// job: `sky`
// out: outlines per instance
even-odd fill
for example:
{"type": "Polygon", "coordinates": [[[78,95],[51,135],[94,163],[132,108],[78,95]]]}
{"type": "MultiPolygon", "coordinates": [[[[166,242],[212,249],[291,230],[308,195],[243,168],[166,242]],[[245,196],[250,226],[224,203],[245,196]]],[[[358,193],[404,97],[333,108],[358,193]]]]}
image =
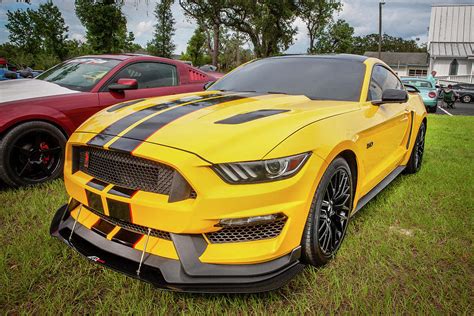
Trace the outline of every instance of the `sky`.
{"type": "MultiPolygon", "coordinates": [[[[473,0],[410,0],[386,0],[383,9],[383,32],[393,36],[402,37],[406,39],[419,39],[420,44],[427,41],[431,4],[460,3],[469,3],[473,0]]],[[[378,0],[342,0],[343,8],[341,12],[335,14],[334,19],[345,19],[354,29],[356,35],[363,35],[373,33],[378,33],[378,0]]],[[[127,29],[135,34],[136,42],[144,46],[152,37],[155,20],[152,12],[157,0],[125,0],[125,4],[122,10],[127,19],[127,29]]],[[[176,33],[173,39],[176,45],[175,53],[179,54],[185,50],[188,41],[192,35],[196,25],[193,21],[186,18],[177,0],[172,8],[176,24],[176,33]]],[[[69,27],[69,38],[84,40],[85,30],[74,13],[74,0],[52,0],[58,6],[62,13],[66,23],[69,27]]],[[[14,0],[0,0],[0,43],[8,42],[8,30],[4,27],[7,22],[6,11],[11,10],[23,10],[27,8],[36,9],[40,3],[46,2],[46,0],[31,0],[32,4],[18,3],[14,0]]],[[[308,47],[308,39],[304,23],[298,19],[294,22],[298,29],[294,44],[288,49],[286,53],[305,53],[308,47]]]]}

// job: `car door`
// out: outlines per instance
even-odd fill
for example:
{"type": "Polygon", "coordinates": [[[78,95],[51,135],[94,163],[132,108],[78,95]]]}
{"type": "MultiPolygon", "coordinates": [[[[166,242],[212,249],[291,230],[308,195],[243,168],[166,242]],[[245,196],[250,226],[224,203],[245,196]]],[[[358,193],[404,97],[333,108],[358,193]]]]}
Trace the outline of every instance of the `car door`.
{"type": "Polygon", "coordinates": [[[367,192],[372,188],[396,168],[404,156],[407,150],[406,146],[410,131],[412,116],[413,114],[408,111],[408,103],[386,103],[375,105],[370,101],[381,100],[383,91],[387,89],[397,89],[404,90],[403,86],[398,77],[385,67],[381,65],[375,65],[372,71],[368,94],[368,98],[362,109],[367,123],[366,129],[360,134],[361,140],[359,143],[365,153],[362,158],[366,174],[364,186],[367,192]]]}
{"type": "Polygon", "coordinates": [[[116,103],[134,99],[161,96],[186,92],[186,85],[180,85],[179,73],[176,65],[163,62],[141,61],[133,63],[127,65],[117,72],[101,89],[99,93],[99,98],[101,106],[108,106],[116,103]],[[115,83],[120,79],[126,78],[137,80],[138,88],[131,90],[125,90],[120,92],[114,91],[110,91],[108,88],[109,85],[115,83]]]}

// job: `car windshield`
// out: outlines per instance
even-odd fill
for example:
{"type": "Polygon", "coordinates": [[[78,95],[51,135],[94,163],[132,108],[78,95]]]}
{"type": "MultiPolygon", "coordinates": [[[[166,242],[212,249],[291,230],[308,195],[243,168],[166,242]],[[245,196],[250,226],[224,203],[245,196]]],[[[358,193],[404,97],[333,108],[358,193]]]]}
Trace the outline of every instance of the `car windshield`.
{"type": "Polygon", "coordinates": [[[210,89],[214,90],[265,93],[280,93],[292,95],[304,95],[313,100],[332,100],[359,101],[360,94],[365,72],[365,66],[362,62],[340,58],[322,57],[278,57],[254,61],[235,70],[216,82],[210,89]]]}
{"type": "Polygon", "coordinates": [[[413,85],[414,86],[418,88],[433,89],[433,86],[431,82],[423,80],[410,80],[404,79],[401,81],[405,84],[413,85]]]}
{"type": "Polygon", "coordinates": [[[113,68],[120,63],[121,60],[100,58],[79,58],[67,61],[52,68],[38,76],[37,79],[55,83],[57,84],[73,90],[82,91],[86,92],[91,90],[97,83],[103,77],[113,68]]]}

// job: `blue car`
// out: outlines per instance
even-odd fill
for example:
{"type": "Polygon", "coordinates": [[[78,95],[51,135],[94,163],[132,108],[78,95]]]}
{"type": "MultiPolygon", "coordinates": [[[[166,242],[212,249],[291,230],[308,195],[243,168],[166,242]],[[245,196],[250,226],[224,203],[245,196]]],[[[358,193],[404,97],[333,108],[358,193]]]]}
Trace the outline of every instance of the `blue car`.
{"type": "Polygon", "coordinates": [[[406,77],[401,79],[403,84],[410,85],[416,87],[420,91],[420,95],[422,98],[425,106],[428,113],[435,113],[437,110],[437,90],[435,86],[433,86],[432,82],[424,78],[420,78],[406,77]]]}

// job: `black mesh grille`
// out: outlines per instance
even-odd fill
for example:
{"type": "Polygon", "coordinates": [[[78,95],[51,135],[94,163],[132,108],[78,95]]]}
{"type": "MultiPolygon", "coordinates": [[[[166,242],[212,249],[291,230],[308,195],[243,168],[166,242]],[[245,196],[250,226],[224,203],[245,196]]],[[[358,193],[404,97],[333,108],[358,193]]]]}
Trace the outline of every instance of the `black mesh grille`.
{"type": "Polygon", "coordinates": [[[173,178],[174,169],[166,165],[160,163],[137,157],[124,153],[94,148],[82,147],[79,151],[79,170],[80,170],[102,181],[130,189],[139,190],[162,194],[169,195],[173,178]],[[86,152],[88,152],[89,158],[88,163],[86,163],[86,152]]]}
{"type": "Polygon", "coordinates": [[[226,227],[216,232],[211,233],[207,233],[206,236],[210,243],[227,243],[240,242],[260,240],[273,238],[278,236],[281,232],[286,222],[287,218],[282,218],[270,223],[261,224],[236,227],[226,227]]]}
{"type": "MultiPolygon", "coordinates": [[[[107,216],[94,210],[90,208],[86,207],[86,209],[98,216],[102,219],[114,225],[130,231],[146,235],[148,234],[148,228],[143,226],[127,222],[107,216]]],[[[153,229],[151,229],[150,236],[156,237],[160,239],[171,240],[170,234],[164,231],[153,229]]]]}

